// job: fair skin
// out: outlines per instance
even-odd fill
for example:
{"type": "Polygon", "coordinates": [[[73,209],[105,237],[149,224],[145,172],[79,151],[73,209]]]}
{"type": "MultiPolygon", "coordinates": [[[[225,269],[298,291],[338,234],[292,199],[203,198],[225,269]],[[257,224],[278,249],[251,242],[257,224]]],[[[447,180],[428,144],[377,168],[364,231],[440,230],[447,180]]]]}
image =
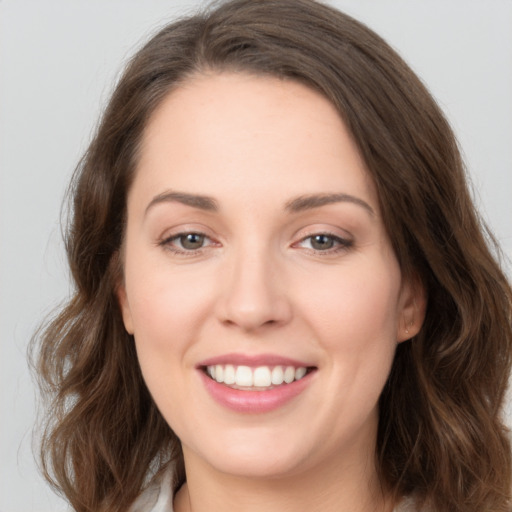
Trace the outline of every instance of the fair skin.
{"type": "Polygon", "coordinates": [[[196,76],[168,95],[151,118],[145,132],[135,179],[129,192],[127,226],[123,250],[124,280],[118,291],[126,330],[134,335],[142,373],[158,408],[182,442],[187,480],[175,499],[175,511],[214,512],[223,510],[258,511],[390,511],[393,506],[377,479],[374,458],[378,417],[377,401],[388,376],[397,343],[414,336],[421,326],[423,306],[422,291],[404,280],[383,225],[374,186],[354,143],[333,106],[322,96],[298,83],[244,74],[223,73],[196,76]],[[206,374],[220,366],[222,375],[241,365],[264,376],[257,384],[217,382],[206,374]],[[262,383],[277,366],[298,370],[293,383],[262,383]]]}

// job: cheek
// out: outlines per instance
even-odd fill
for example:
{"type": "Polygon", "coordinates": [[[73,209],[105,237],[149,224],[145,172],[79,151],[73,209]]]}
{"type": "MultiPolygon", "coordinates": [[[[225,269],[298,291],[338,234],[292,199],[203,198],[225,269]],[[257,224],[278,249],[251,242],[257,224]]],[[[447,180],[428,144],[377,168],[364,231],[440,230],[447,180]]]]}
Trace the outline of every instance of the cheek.
{"type": "Polygon", "coordinates": [[[135,343],[139,362],[147,387],[168,423],[179,430],[181,411],[185,405],[183,398],[192,395],[183,376],[183,370],[193,368],[194,362],[190,356],[195,343],[200,336],[200,327],[204,320],[205,303],[208,295],[203,287],[193,280],[182,271],[170,272],[168,266],[147,266],[134,258],[127,266],[127,289],[133,321],[135,343]]]}
{"type": "Polygon", "coordinates": [[[201,323],[201,317],[207,295],[199,283],[179,271],[170,272],[168,265],[150,261],[132,252],[125,268],[126,288],[139,362],[148,385],[152,391],[161,387],[157,381],[159,377],[169,376],[169,370],[175,365],[180,365],[187,353],[188,349],[198,337],[198,330],[201,323]]]}
{"type": "Polygon", "coordinates": [[[159,286],[155,288],[148,287],[141,290],[133,304],[134,316],[134,334],[138,349],[141,365],[148,358],[154,358],[158,361],[177,359],[192,345],[199,335],[199,326],[201,321],[200,304],[201,297],[193,290],[180,291],[174,288],[159,286]]]}
{"type": "Polygon", "coordinates": [[[398,310],[400,274],[397,266],[386,265],[381,271],[357,270],[340,272],[339,276],[330,275],[323,280],[318,275],[314,287],[309,288],[308,293],[302,296],[303,310],[310,312],[304,315],[321,333],[322,342],[334,350],[350,351],[358,353],[374,345],[378,346],[383,344],[395,346],[397,338],[396,330],[398,310]]]}

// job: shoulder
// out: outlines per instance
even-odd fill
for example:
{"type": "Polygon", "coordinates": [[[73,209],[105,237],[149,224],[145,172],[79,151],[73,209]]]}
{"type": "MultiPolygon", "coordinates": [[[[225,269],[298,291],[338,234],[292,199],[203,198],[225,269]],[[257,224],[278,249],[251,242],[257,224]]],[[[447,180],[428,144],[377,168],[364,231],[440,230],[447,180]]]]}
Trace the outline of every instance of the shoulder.
{"type": "Polygon", "coordinates": [[[158,478],[157,478],[143,491],[132,505],[128,512],[173,512],[172,471],[169,469],[158,478]]]}

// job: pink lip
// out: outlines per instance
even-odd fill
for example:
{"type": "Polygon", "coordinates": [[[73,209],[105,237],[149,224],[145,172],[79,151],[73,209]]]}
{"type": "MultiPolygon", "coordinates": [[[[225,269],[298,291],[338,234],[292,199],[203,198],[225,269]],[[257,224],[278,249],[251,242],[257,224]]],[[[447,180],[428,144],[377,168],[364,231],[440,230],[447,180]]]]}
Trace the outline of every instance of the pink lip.
{"type": "Polygon", "coordinates": [[[199,363],[196,367],[198,368],[220,364],[221,365],[231,364],[237,366],[243,365],[251,367],[266,366],[284,366],[305,367],[311,367],[313,365],[293,359],[272,354],[247,355],[243,354],[232,353],[210,358],[199,363]]]}
{"type": "Polygon", "coordinates": [[[203,383],[207,391],[214,400],[221,405],[236,412],[243,413],[253,413],[253,414],[270,412],[283,406],[289,402],[305,390],[311,382],[315,372],[311,372],[301,379],[288,384],[283,384],[267,390],[263,391],[246,390],[234,389],[226,385],[219,383],[212,379],[201,369],[199,373],[203,383]]]}

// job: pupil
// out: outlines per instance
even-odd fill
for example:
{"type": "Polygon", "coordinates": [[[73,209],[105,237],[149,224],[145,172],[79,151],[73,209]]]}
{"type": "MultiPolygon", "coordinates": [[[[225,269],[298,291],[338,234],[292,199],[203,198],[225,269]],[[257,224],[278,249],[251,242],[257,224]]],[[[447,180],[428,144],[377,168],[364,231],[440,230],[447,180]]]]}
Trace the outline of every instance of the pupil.
{"type": "Polygon", "coordinates": [[[333,240],[330,236],[326,235],[315,235],[312,240],[312,247],[315,249],[323,250],[332,248],[333,244],[333,240]]]}
{"type": "Polygon", "coordinates": [[[186,249],[197,249],[202,247],[204,239],[203,235],[192,233],[190,233],[181,237],[181,242],[182,246],[186,249]]]}

